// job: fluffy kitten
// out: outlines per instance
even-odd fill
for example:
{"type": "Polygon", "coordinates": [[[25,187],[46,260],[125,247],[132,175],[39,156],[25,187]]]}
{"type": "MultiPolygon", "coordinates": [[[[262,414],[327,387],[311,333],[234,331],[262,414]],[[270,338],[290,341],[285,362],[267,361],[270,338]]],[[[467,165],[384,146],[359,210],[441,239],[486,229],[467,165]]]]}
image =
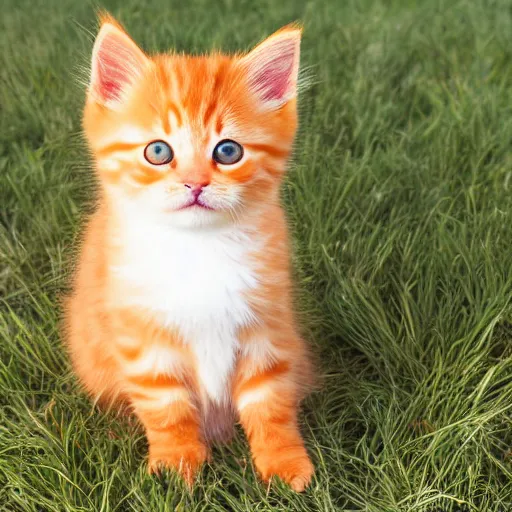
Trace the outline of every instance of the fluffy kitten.
{"type": "Polygon", "coordinates": [[[82,123],[94,159],[99,188],[98,207],[86,227],[72,293],[66,305],[66,337],[76,373],[95,399],[127,402],[143,424],[149,442],[149,471],[164,467],[177,470],[189,484],[209,453],[209,441],[227,437],[237,418],[247,434],[256,468],[264,480],[277,475],[299,492],[308,485],[314,471],[298,429],[297,408],[312,379],[308,353],[293,320],[286,222],[279,201],[279,189],[297,127],[296,95],[301,29],[289,25],[271,36],[246,55],[229,56],[145,55],[112,17],[104,16],[93,50],[91,79],[82,123]]]}

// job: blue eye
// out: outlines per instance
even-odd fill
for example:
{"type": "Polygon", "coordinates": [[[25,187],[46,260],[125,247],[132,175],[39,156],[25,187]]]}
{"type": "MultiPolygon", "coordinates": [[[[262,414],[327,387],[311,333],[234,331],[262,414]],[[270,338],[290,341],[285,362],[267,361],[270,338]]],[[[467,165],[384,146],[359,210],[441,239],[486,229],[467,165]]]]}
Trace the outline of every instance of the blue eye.
{"type": "Polygon", "coordinates": [[[226,139],[218,143],[215,148],[213,152],[213,159],[218,163],[226,165],[230,165],[236,163],[242,159],[244,153],[243,151],[243,147],[235,141],[226,139]]]}
{"type": "Polygon", "coordinates": [[[144,156],[148,162],[154,165],[162,165],[171,162],[174,156],[172,149],[166,142],[162,141],[154,141],[147,145],[144,151],[144,156]]]}

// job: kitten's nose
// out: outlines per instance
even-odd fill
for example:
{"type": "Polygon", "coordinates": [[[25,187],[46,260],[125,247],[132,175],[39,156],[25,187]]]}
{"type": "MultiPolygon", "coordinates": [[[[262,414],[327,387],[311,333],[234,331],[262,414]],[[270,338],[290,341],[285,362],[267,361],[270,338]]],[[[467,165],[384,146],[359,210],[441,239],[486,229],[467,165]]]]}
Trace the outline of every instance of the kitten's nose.
{"type": "Polygon", "coordinates": [[[185,183],[184,186],[189,189],[190,189],[193,194],[195,199],[199,196],[205,187],[209,184],[205,182],[206,183],[185,183]]]}

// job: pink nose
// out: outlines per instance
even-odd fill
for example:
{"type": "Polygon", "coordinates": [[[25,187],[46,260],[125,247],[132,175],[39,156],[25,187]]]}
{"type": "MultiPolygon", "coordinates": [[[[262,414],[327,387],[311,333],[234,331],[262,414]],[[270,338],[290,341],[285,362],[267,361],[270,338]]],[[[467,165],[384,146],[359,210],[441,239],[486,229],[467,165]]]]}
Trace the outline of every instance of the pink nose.
{"type": "Polygon", "coordinates": [[[185,183],[184,186],[189,189],[190,189],[196,200],[202,192],[203,190],[208,184],[189,183],[185,183]]]}

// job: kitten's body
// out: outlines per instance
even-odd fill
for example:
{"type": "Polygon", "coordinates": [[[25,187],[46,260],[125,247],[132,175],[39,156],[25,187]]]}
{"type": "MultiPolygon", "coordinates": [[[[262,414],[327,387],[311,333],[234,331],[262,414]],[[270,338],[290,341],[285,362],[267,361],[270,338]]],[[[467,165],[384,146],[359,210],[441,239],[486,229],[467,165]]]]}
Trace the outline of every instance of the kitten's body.
{"type": "MultiPolygon", "coordinates": [[[[256,60],[213,58],[156,57],[150,62],[111,20],[107,20],[95,48],[95,58],[101,60],[93,77],[84,123],[102,185],[99,208],[88,223],[73,292],[67,307],[68,341],[75,369],[90,393],[99,399],[127,401],[144,424],[150,445],[150,469],[162,465],[178,469],[188,481],[208,453],[207,440],[227,437],[237,414],[249,437],[257,468],[265,479],[276,474],[301,491],[308,482],[313,471],[297,429],[297,407],[311,379],[306,348],[294,326],[291,301],[286,223],[278,201],[279,178],[290,150],[296,125],[294,98],[281,98],[292,84],[274,82],[261,98],[266,108],[251,107],[252,97],[241,77],[256,60]],[[239,165],[208,165],[209,154],[218,141],[227,139],[241,140],[245,153],[239,165]],[[142,160],[140,149],[153,140],[170,141],[175,156],[168,166],[155,167],[142,160]],[[189,196],[190,183],[201,183],[199,193],[209,208],[182,206],[189,196]],[[116,67],[121,57],[124,65],[116,67]]],[[[286,54],[298,42],[296,29],[277,37],[286,54]]],[[[262,46],[254,50],[259,60],[262,46]]]]}
{"type": "Polygon", "coordinates": [[[218,229],[203,229],[198,232],[152,224],[140,226],[129,225],[121,238],[122,242],[113,271],[113,300],[123,307],[144,309],[164,328],[176,328],[194,356],[202,394],[206,398],[221,403],[229,399],[229,379],[240,347],[237,334],[239,330],[252,324],[255,320],[249,300],[249,295],[258,285],[256,263],[250,259],[251,247],[258,245],[258,235],[248,227],[236,225],[218,229]],[[146,248],[152,246],[157,250],[148,256],[146,248]]]}

